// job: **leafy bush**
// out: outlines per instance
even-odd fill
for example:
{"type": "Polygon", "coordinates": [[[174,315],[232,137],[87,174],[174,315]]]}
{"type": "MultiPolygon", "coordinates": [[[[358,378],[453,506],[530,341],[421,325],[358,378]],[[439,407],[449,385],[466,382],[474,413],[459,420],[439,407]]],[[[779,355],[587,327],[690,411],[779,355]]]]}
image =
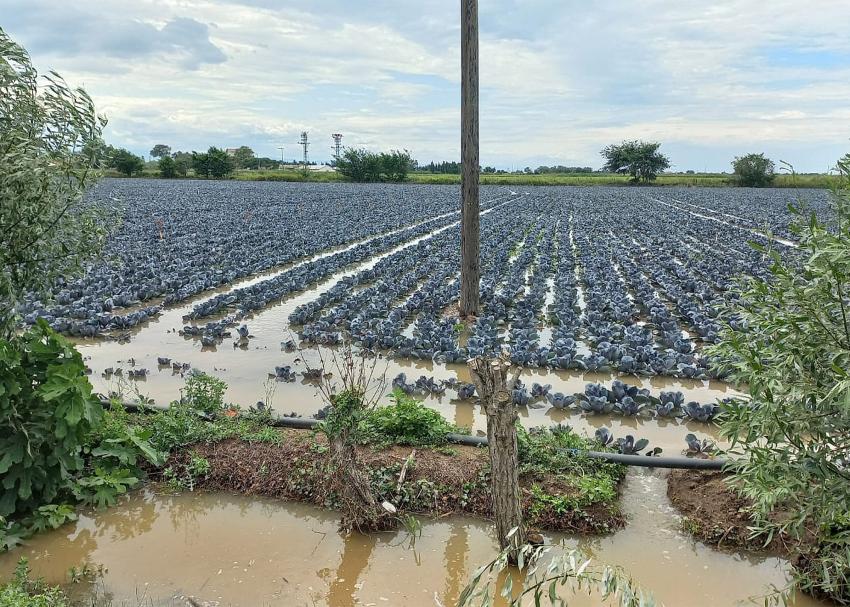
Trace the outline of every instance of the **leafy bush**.
{"type": "Polygon", "coordinates": [[[27,559],[21,558],[16,568],[14,576],[9,582],[0,586],[0,607],[64,607],[68,604],[65,594],[57,587],[51,587],[46,585],[43,580],[30,578],[30,571],[27,559]]]}
{"type": "Polygon", "coordinates": [[[222,380],[205,373],[191,373],[186,381],[184,399],[187,404],[194,409],[209,414],[218,412],[225,408],[224,395],[227,389],[227,384],[222,380]]]}
{"type": "Polygon", "coordinates": [[[456,430],[439,413],[397,389],[392,394],[392,404],[374,409],[368,413],[362,425],[364,434],[370,442],[384,442],[403,445],[434,445],[446,443],[446,434],[456,430]]]}
{"type": "Polygon", "coordinates": [[[374,153],[364,149],[347,148],[336,161],[335,165],[341,175],[352,181],[359,182],[378,182],[383,181],[400,182],[406,179],[413,162],[409,152],[395,150],[388,153],[374,153]]]}
{"type": "Polygon", "coordinates": [[[791,537],[797,564],[797,585],[810,592],[825,595],[844,605],[850,604],[850,467],[850,372],[850,323],[847,310],[850,278],[850,156],[838,164],[846,187],[835,194],[834,218],[827,224],[800,212],[795,230],[799,240],[800,263],[786,261],[774,250],[757,246],[771,262],[770,280],[745,278],[724,312],[729,323],[719,344],[707,350],[723,373],[748,392],[746,396],[726,402],[721,424],[722,435],[733,443],[730,453],[739,456],[740,463],[733,468],[736,485],[753,503],[754,532],[769,539],[780,532],[791,537]]]}
{"type": "Polygon", "coordinates": [[[69,342],[51,330],[42,319],[30,331],[9,340],[0,340],[0,455],[0,473],[4,490],[0,502],[0,516],[27,514],[42,505],[52,502],[69,483],[73,475],[84,470],[83,447],[88,433],[101,422],[102,408],[85,374],[82,358],[69,342]]]}
{"type": "Polygon", "coordinates": [[[732,163],[733,170],[737,184],[744,187],[764,187],[770,185],[773,181],[775,177],[775,167],[773,162],[762,154],[751,153],[742,157],[735,157],[732,163]]]}

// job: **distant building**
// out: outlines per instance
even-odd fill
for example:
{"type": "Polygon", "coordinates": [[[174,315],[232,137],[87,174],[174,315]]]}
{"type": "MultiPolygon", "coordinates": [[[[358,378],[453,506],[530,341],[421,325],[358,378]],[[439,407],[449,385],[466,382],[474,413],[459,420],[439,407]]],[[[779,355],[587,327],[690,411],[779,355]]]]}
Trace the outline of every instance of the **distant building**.
{"type": "Polygon", "coordinates": [[[239,148],[226,148],[226,154],[229,156],[234,156],[238,149],[239,148]]]}

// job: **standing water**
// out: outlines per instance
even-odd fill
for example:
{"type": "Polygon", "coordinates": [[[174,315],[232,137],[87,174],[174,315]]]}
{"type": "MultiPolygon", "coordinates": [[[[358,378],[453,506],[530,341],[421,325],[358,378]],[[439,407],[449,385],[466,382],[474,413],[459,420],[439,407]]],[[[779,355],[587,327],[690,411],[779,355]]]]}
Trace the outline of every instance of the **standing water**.
{"type": "MultiPolygon", "coordinates": [[[[133,495],[119,506],[103,512],[83,514],[77,522],[37,536],[24,547],[0,556],[0,573],[9,576],[18,558],[27,556],[35,573],[54,583],[66,582],[69,568],[104,566],[104,574],[93,584],[72,584],[69,593],[111,595],[114,605],[178,605],[195,604],[245,606],[266,605],[347,607],[357,605],[421,607],[454,604],[473,571],[498,553],[490,523],[458,516],[440,520],[423,519],[422,534],[412,544],[405,532],[342,536],[337,530],[337,514],[310,506],[229,494],[187,493],[165,497],[146,492],[133,495]]],[[[714,550],[687,537],[665,495],[666,481],[659,473],[631,472],[624,486],[624,509],[631,520],[626,528],[608,537],[577,539],[555,533],[546,542],[582,549],[597,562],[621,566],[661,604],[694,607],[724,607],[748,603],[749,598],[766,592],[771,584],[782,586],[786,579],[786,564],[782,559],[714,550]]],[[[588,607],[600,604],[596,598],[581,596],[569,604],[588,607]]],[[[801,596],[793,604],[797,607],[816,607],[821,603],[801,596]]]]}

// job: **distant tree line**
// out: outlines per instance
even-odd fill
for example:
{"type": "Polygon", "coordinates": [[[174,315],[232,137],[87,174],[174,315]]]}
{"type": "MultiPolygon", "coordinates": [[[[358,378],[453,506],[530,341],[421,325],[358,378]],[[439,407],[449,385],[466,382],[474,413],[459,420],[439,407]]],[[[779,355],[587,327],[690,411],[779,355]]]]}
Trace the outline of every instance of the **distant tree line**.
{"type": "Polygon", "coordinates": [[[416,164],[407,150],[376,153],[360,148],[346,148],[334,164],[340,174],[348,180],[356,182],[401,182],[407,179],[408,174],[416,164]]]}
{"type": "MultiPolygon", "coordinates": [[[[278,169],[283,164],[300,167],[302,163],[294,160],[286,163],[267,157],[258,157],[250,147],[244,146],[228,151],[214,146],[203,152],[173,151],[167,144],[157,144],[149,151],[162,178],[186,177],[191,170],[196,177],[217,179],[226,178],[238,169],[278,169]]],[[[351,181],[360,182],[398,182],[406,180],[410,171],[460,175],[462,165],[456,161],[432,161],[420,166],[407,150],[376,153],[363,149],[347,148],[334,165],[342,176],[351,181]]],[[[606,162],[599,172],[589,167],[556,165],[516,170],[514,174],[538,175],[553,174],[588,174],[596,172],[629,174],[632,183],[649,183],[655,180],[658,174],[671,166],[669,159],[659,151],[660,143],[634,140],[606,146],[601,153],[606,162]]],[[[146,167],[150,168],[154,165],[124,148],[117,148],[100,142],[89,144],[84,153],[97,160],[98,166],[111,168],[128,177],[141,174],[146,167]]],[[[776,175],[774,162],[761,153],[751,153],[732,160],[734,183],[743,187],[766,187],[772,184],[776,175]]],[[[508,171],[487,166],[479,167],[482,174],[508,174],[508,171]]],[[[691,169],[686,174],[695,174],[691,169]]]]}
{"type": "MultiPolygon", "coordinates": [[[[590,167],[568,166],[558,165],[548,166],[542,165],[534,169],[527,167],[521,170],[512,171],[516,174],[562,174],[593,173],[594,169],[590,167]]],[[[418,164],[412,169],[418,172],[445,174],[461,174],[461,164],[456,161],[444,161],[436,162],[432,161],[427,164],[418,164]]],[[[482,174],[509,174],[509,171],[504,170],[489,166],[479,167],[482,174]]]]}

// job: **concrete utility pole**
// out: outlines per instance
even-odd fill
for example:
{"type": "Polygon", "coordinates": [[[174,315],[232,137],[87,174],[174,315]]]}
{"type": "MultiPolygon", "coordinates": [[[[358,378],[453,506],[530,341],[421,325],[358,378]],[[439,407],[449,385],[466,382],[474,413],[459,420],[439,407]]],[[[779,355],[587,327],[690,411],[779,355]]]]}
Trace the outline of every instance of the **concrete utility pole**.
{"type": "Polygon", "coordinates": [[[281,146],[277,148],[281,151],[281,168],[283,168],[284,162],[284,148],[285,147],[281,146]]]}
{"type": "Polygon", "coordinates": [[[461,185],[461,273],[459,317],[477,316],[479,309],[480,255],[479,232],[479,63],[478,40],[478,11],[477,0],[461,0],[461,59],[462,63],[461,148],[462,172],[461,185]]]}

